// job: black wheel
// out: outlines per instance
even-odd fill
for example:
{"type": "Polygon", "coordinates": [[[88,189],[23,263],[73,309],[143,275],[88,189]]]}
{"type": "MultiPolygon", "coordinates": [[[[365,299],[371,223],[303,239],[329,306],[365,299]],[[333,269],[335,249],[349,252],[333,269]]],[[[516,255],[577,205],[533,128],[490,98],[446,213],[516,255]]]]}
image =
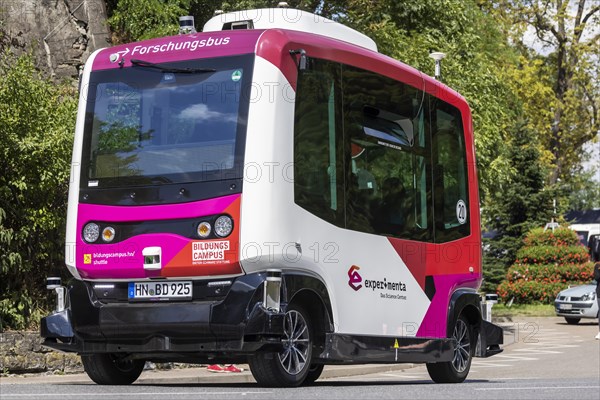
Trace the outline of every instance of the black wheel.
{"type": "Polygon", "coordinates": [[[81,357],[83,366],[85,371],[94,382],[101,385],[127,385],[132,383],[139,377],[143,370],[145,364],[145,360],[122,360],[114,354],[102,353],[98,354],[82,355],[81,357]]]}
{"type": "Polygon", "coordinates": [[[313,384],[321,375],[324,368],[324,364],[311,364],[307,375],[304,381],[304,384],[307,385],[313,384]]]}
{"type": "Polygon", "coordinates": [[[456,341],[456,345],[452,361],[436,363],[427,363],[427,369],[432,380],[437,383],[459,383],[465,380],[469,372],[474,351],[473,330],[465,317],[462,314],[456,321],[453,332],[453,337],[456,341]]]}
{"type": "Polygon", "coordinates": [[[283,350],[278,353],[266,352],[257,354],[249,358],[249,365],[253,376],[260,385],[272,387],[296,387],[301,385],[305,380],[309,372],[311,364],[313,337],[312,325],[305,310],[301,306],[291,305],[285,315],[284,322],[284,332],[285,336],[282,340],[283,350]]]}
{"type": "Polygon", "coordinates": [[[579,323],[581,319],[582,318],[573,318],[565,317],[565,319],[568,324],[575,325],[579,323]]]}

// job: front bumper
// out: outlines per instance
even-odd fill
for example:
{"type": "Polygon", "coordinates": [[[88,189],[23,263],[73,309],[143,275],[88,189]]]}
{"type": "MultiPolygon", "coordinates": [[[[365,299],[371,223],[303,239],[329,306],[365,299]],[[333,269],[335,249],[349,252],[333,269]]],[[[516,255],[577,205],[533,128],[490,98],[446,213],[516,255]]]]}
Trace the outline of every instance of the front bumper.
{"type": "Polygon", "coordinates": [[[91,283],[77,281],[68,288],[68,307],[64,311],[51,314],[41,320],[41,335],[45,340],[43,345],[63,351],[77,352],[82,354],[107,352],[132,353],[154,357],[178,354],[182,356],[191,354],[244,356],[265,347],[279,349],[283,332],[283,313],[266,310],[262,305],[262,284],[265,278],[264,274],[251,274],[234,279],[230,288],[224,295],[215,297],[204,293],[202,297],[183,302],[144,302],[132,303],[117,297],[101,298],[91,283]]]}
{"type": "Polygon", "coordinates": [[[595,298],[594,300],[573,302],[555,301],[555,312],[557,316],[565,317],[578,318],[597,318],[598,314],[597,300],[595,298]]]}

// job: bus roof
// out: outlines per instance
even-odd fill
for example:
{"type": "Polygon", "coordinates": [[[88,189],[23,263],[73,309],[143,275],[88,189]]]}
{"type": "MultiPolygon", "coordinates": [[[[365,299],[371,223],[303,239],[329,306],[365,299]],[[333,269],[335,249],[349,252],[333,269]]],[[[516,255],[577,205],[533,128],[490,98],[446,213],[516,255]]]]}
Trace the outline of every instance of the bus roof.
{"type": "Polygon", "coordinates": [[[369,70],[410,84],[465,110],[466,100],[457,92],[429,76],[397,60],[367,48],[355,45],[347,41],[297,30],[275,29],[247,29],[207,32],[173,36],[153,39],[106,48],[98,51],[93,61],[92,70],[116,69],[131,66],[131,59],[139,59],[153,63],[175,62],[203,58],[209,58],[254,53],[264,58],[279,68],[294,88],[297,74],[296,70],[289,62],[289,50],[301,48],[306,51],[307,56],[326,59],[369,70]]]}
{"type": "Polygon", "coordinates": [[[204,32],[224,31],[238,29],[283,29],[311,33],[347,42],[377,52],[377,45],[371,38],[349,27],[316,14],[292,8],[266,8],[249,10],[237,11],[216,15],[207,22],[203,28],[204,32]]]}

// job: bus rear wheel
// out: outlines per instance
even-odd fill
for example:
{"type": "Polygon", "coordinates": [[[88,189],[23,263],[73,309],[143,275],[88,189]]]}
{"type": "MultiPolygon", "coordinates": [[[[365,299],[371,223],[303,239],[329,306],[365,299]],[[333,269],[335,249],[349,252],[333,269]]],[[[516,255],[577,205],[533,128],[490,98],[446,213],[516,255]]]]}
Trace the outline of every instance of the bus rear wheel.
{"type": "Polygon", "coordinates": [[[436,363],[427,363],[427,370],[432,380],[437,383],[459,383],[465,380],[469,372],[474,352],[473,333],[473,329],[465,317],[462,314],[457,320],[454,327],[453,334],[456,344],[452,361],[436,363]]]}
{"type": "Polygon", "coordinates": [[[284,320],[284,336],[282,340],[283,350],[278,353],[269,352],[259,353],[249,358],[250,370],[259,385],[273,387],[296,387],[304,383],[310,370],[311,364],[313,340],[313,332],[311,323],[307,313],[300,305],[291,305],[286,312],[284,320]]]}
{"type": "Polygon", "coordinates": [[[81,356],[83,366],[86,373],[95,383],[102,385],[128,385],[134,382],[141,375],[146,361],[140,360],[124,360],[113,354],[103,353],[91,354],[81,356]]]}

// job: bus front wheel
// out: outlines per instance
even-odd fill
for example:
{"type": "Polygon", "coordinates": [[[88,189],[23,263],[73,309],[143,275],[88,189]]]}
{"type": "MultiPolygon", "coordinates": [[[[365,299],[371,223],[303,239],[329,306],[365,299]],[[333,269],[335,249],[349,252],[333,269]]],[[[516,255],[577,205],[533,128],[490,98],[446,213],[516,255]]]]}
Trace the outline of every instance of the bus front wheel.
{"type": "Polygon", "coordinates": [[[473,330],[471,326],[465,317],[462,314],[456,321],[453,331],[453,337],[456,342],[452,361],[436,363],[427,363],[427,370],[432,380],[437,383],[459,383],[465,380],[469,372],[474,351],[473,330]]]}
{"type": "Polygon", "coordinates": [[[124,360],[115,354],[101,353],[96,354],[89,354],[81,356],[82,363],[85,371],[92,381],[101,385],[128,385],[134,382],[139,377],[143,370],[145,363],[143,360],[124,360]]]}
{"type": "Polygon", "coordinates": [[[282,340],[283,350],[278,353],[269,352],[259,353],[249,358],[250,370],[259,385],[272,387],[296,387],[301,385],[308,376],[311,364],[313,340],[313,329],[307,312],[300,305],[291,305],[286,312],[284,320],[284,336],[282,340]]]}

